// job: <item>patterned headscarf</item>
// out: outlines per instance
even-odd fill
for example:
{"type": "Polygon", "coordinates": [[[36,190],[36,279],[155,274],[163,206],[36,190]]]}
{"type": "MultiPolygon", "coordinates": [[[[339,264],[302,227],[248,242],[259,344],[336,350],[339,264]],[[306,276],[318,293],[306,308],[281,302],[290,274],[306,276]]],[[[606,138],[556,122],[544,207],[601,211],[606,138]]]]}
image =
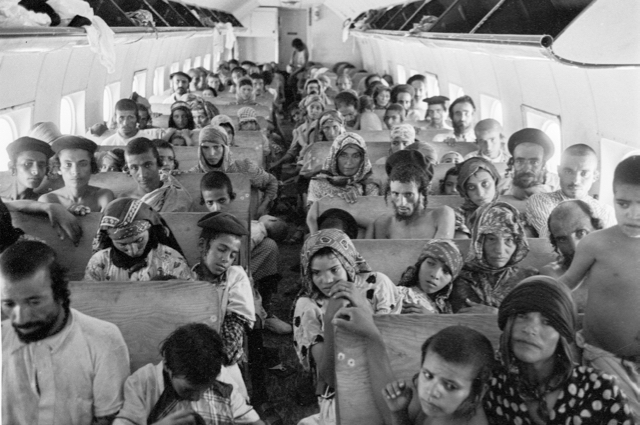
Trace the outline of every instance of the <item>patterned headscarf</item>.
{"type": "Polygon", "coordinates": [[[228,136],[226,131],[222,126],[212,124],[201,129],[199,137],[200,144],[209,141],[211,142],[216,141],[222,143],[223,153],[221,163],[213,165],[208,163],[202,152],[202,149],[198,148],[198,161],[200,172],[220,171],[225,172],[233,161],[228,143],[228,136]]]}
{"type": "Polygon", "coordinates": [[[458,173],[457,188],[458,192],[465,200],[464,204],[461,207],[464,211],[473,212],[479,207],[471,201],[466,191],[466,181],[477,172],[481,170],[487,171],[492,177],[495,183],[496,188],[494,197],[492,201],[493,202],[497,201],[499,194],[498,187],[500,176],[498,171],[493,163],[481,157],[472,157],[457,165],[458,169],[458,173]]]}
{"type": "Polygon", "coordinates": [[[236,132],[236,128],[235,125],[233,121],[229,116],[220,114],[222,115],[217,115],[211,119],[211,121],[210,125],[215,126],[220,126],[223,124],[228,124],[232,129],[233,134],[234,136],[236,132]]]}
{"type": "Polygon", "coordinates": [[[396,125],[392,128],[390,132],[390,137],[392,141],[397,138],[401,138],[401,140],[405,141],[409,144],[414,143],[416,134],[415,129],[412,125],[403,123],[396,125]]]}
{"type": "Polygon", "coordinates": [[[472,226],[472,235],[470,247],[467,257],[467,268],[485,271],[490,271],[494,272],[499,271],[488,264],[484,258],[484,246],[485,235],[490,234],[495,234],[502,235],[507,234],[513,236],[516,248],[510,259],[503,268],[513,267],[524,259],[529,251],[529,245],[527,241],[524,228],[519,218],[519,213],[517,209],[511,205],[505,202],[495,202],[478,208],[469,220],[472,226]]]}
{"type": "Polygon", "coordinates": [[[411,286],[416,280],[419,273],[420,266],[426,258],[432,258],[441,262],[448,268],[452,276],[452,280],[456,278],[463,266],[463,258],[457,246],[451,240],[435,239],[426,243],[415,265],[408,267],[402,275],[398,286],[411,286]]]}
{"type": "Polygon", "coordinates": [[[313,137],[308,137],[310,144],[320,141],[326,141],[324,134],[322,131],[322,126],[328,121],[334,121],[340,125],[341,129],[341,134],[345,133],[344,120],[342,116],[339,111],[333,110],[325,110],[320,116],[316,123],[315,127],[309,130],[309,134],[313,132],[313,137]]]}
{"type": "Polygon", "coordinates": [[[323,178],[330,181],[332,185],[341,186],[345,186],[362,182],[372,175],[372,166],[367,152],[365,140],[356,133],[347,132],[338,136],[333,142],[328,156],[326,159],[321,172],[316,178],[323,178]],[[363,159],[357,172],[352,176],[348,177],[340,175],[338,168],[338,157],[347,147],[355,147],[362,152],[363,159]]]}
{"type": "Polygon", "coordinates": [[[350,238],[343,232],[337,229],[325,229],[310,235],[305,242],[301,251],[301,278],[303,286],[303,296],[307,296],[311,298],[317,298],[323,296],[313,282],[311,274],[311,260],[316,253],[323,248],[329,247],[345,269],[350,282],[355,280],[357,274],[371,272],[371,269],[367,263],[357,251],[354,246],[350,238]]]}

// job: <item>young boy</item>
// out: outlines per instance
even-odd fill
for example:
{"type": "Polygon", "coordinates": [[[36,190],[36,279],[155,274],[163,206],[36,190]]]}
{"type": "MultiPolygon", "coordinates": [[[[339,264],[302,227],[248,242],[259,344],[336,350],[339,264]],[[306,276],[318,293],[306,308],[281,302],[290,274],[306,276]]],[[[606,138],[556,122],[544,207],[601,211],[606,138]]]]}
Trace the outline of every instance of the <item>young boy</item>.
{"type": "Polygon", "coordinates": [[[589,234],[582,239],[576,249],[575,257],[568,270],[558,281],[575,290],[583,279],[588,291],[588,295],[582,331],[578,335],[577,342],[584,350],[582,360],[593,367],[618,377],[618,384],[628,398],[630,407],[635,411],[636,418],[640,417],[640,313],[640,285],[637,280],[640,273],[640,198],[640,156],[632,156],[619,163],[615,170],[613,179],[614,203],[617,225],[589,234]]]}
{"type": "Polygon", "coordinates": [[[215,330],[202,323],[192,323],[177,328],[162,344],[160,350],[163,360],[158,365],[148,364],[139,369],[126,380],[124,387],[124,404],[114,421],[113,425],[176,424],[263,424],[255,410],[247,404],[229,378],[227,371],[221,367],[225,359],[222,339],[215,330]]]}
{"type": "Polygon", "coordinates": [[[114,198],[114,193],[110,190],[89,185],[91,175],[99,171],[94,154],[97,149],[96,143],[81,137],[68,135],[60,137],[53,143],[52,148],[59,158],[60,170],[65,186],[59,189],[43,195],[37,200],[41,202],[58,203],[63,205],[71,212],[77,215],[83,215],[90,212],[101,212],[114,198]]]}

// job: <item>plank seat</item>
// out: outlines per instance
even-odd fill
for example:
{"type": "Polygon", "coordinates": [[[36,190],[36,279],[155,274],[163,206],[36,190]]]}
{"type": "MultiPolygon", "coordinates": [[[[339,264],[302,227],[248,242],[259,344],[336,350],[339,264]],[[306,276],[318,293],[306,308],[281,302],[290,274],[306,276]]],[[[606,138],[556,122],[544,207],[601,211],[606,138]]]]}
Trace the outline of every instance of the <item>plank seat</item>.
{"type": "MultiPolygon", "coordinates": [[[[233,116],[237,116],[238,110],[249,105],[219,104],[215,102],[212,103],[219,109],[220,114],[224,115],[233,116]]],[[[171,111],[171,104],[156,103],[152,103],[151,108],[154,114],[170,115],[171,111]]],[[[271,116],[271,108],[261,105],[254,105],[249,107],[251,107],[255,110],[257,115],[267,118],[271,116]]]]}

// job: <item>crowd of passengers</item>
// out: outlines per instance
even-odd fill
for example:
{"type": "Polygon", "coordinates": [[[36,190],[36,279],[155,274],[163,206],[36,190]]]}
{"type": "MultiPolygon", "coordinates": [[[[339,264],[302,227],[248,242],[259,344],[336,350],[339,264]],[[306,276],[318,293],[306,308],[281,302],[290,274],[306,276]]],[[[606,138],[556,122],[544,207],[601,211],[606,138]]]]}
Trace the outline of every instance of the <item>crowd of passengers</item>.
{"type": "MultiPolygon", "coordinates": [[[[477,120],[475,103],[468,95],[455,99],[428,95],[425,76],[415,75],[402,85],[373,73],[355,81],[356,68],[343,62],[330,69],[309,61],[304,44],[296,42],[288,74],[272,64],[224,62],[214,74],[200,68],[171,74],[169,91],[148,100],[137,95],[117,101],[112,122],[94,124],[85,136],[61,135],[54,123],[40,123],[6,148],[10,158],[10,183],[0,195],[0,282],[2,286],[2,421],[13,424],[266,424],[250,405],[247,386],[238,366],[246,360],[245,342],[261,344],[256,323],[275,333],[293,333],[293,346],[303,367],[312,374],[320,411],[299,424],[332,424],[336,422],[335,328],[364,338],[372,393],[384,424],[631,424],[640,417],[640,290],[640,156],[631,156],[618,163],[613,176],[614,207],[589,195],[599,176],[598,154],[587,144],[573,143],[562,152],[557,173],[547,167],[555,146],[544,132],[528,127],[506,136],[498,120],[477,120]],[[73,309],[65,266],[41,236],[13,226],[11,212],[47,215],[61,238],[93,238],[93,253],[85,269],[84,281],[206,281],[224,290],[220,332],[197,322],[178,327],[160,346],[161,362],[129,373],[129,350],[116,326],[73,309]],[[412,380],[398,380],[391,367],[384,341],[372,318],[377,315],[493,314],[502,333],[498,348],[484,334],[465,326],[450,326],[436,333],[422,344],[421,366],[412,380]],[[426,239],[417,260],[396,282],[372,268],[351,241],[360,237],[368,239],[426,239]],[[280,281],[278,244],[301,242],[299,292],[294,301],[291,324],[270,314],[270,301],[280,281]],[[199,263],[189,265],[176,238],[160,213],[191,211],[198,202],[209,211],[199,219],[199,263]],[[244,173],[261,195],[256,217],[248,226],[229,213],[236,196],[228,173],[244,173]],[[365,196],[383,196],[388,208],[369,224],[343,209],[332,208],[320,214],[319,203],[328,197],[341,198],[353,207],[365,196]],[[389,132],[389,154],[377,162],[385,166],[386,183],[374,179],[364,133],[368,130],[389,132]],[[558,259],[539,269],[523,265],[531,237],[547,238],[558,259]],[[258,133],[263,165],[249,159],[234,159],[234,144],[249,131],[258,133]],[[126,173],[135,180],[134,188],[118,193],[94,183],[98,173],[126,173]],[[293,190],[297,219],[273,214],[286,186],[293,190]],[[180,170],[174,146],[195,146],[196,167],[180,170]],[[198,201],[179,182],[181,173],[202,173],[198,201]],[[316,170],[307,154],[316,142],[330,142],[329,154],[316,170]],[[102,213],[95,235],[82,235],[79,216],[102,213]],[[429,208],[428,199],[434,194],[463,199],[459,206],[429,208]],[[244,235],[250,242],[250,269],[237,265],[244,235]],[[433,181],[435,164],[452,163],[441,181],[433,181]],[[456,151],[456,144],[475,143],[478,148],[465,156],[456,151]],[[454,239],[470,239],[468,254],[463,257],[454,239]],[[434,145],[445,142],[452,149],[438,159],[434,145]],[[263,129],[256,110],[266,107],[270,111],[263,129]],[[280,128],[289,120],[294,123],[290,138],[280,128]],[[235,104],[236,117],[219,114],[235,104]],[[578,287],[586,293],[586,299],[575,299],[578,287]]],[[[254,382],[252,400],[256,406],[265,396],[254,382]]]]}

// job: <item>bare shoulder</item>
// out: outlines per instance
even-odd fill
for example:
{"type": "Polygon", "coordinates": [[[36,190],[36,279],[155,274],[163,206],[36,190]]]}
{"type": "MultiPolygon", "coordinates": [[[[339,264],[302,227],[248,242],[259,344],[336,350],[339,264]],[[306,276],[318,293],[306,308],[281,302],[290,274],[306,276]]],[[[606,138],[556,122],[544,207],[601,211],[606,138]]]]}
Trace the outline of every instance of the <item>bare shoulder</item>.
{"type": "Polygon", "coordinates": [[[563,275],[566,270],[561,269],[557,262],[552,262],[544,266],[539,269],[539,274],[545,276],[549,276],[557,279],[558,278],[563,275]]]}
{"type": "Polygon", "coordinates": [[[56,190],[42,195],[38,198],[38,202],[53,203],[59,203],[58,190],[56,190]]]}
{"type": "Polygon", "coordinates": [[[455,219],[455,213],[452,207],[446,206],[439,206],[441,207],[430,208],[429,213],[433,219],[438,220],[451,219],[455,219]]]}
{"type": "Polygon", "coordinates": [[[609,250],[612,246],[611,243],[617,239],[626,238],[620,231],[617,225],[611,227],[593,232],[587,235],[581,240],[579,245],[584,246],[583,250],[584,249],[589,248],[594,248],[598,249],[606,246],[609,250]]]}

